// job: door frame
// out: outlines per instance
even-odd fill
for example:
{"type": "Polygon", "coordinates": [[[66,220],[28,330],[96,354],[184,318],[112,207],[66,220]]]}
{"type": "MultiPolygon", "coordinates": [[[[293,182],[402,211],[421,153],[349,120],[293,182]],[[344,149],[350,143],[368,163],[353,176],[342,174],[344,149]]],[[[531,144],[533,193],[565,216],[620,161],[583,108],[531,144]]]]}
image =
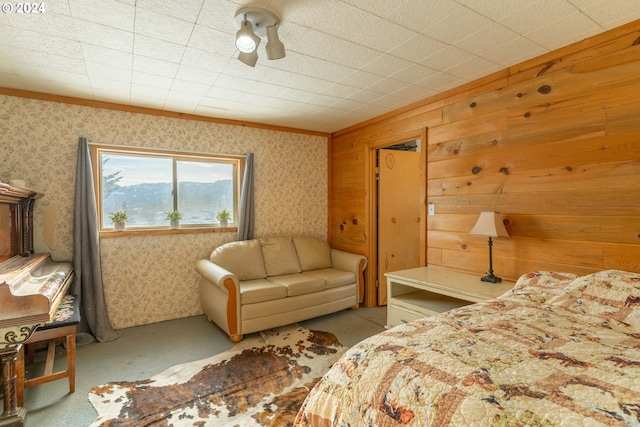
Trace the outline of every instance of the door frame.
{"type": "Polygon", "coordinates": [[[426,265],[427,234],[427,209],[427,128],[423,128],[419,133],[404,134],[396,139],[380,139],[365,145],[365,158],[369,160],[365,162],[366,185],[365,189],[369,199],[365,210],[365,222],[368,226],[368,249],[369,257],[366,273],[364,306],[373,307],[378,305],[377,287],[378,257],[378,250],[377,246],[378,236],[377,211],[378,197],[376,189],[376,155],[377,150],[414,139],[421,139],[420,162],[423,168],[425,178],[421,190],[421,200],[420,219],[422,226],[420,230],[420,266],[426,265]]]}

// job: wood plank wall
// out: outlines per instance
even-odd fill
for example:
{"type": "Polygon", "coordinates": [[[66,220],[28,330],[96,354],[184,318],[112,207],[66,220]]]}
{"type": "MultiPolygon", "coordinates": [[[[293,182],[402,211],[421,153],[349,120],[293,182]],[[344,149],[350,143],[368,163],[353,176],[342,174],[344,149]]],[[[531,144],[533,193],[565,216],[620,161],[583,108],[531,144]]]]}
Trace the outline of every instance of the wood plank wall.
{"type": "Polygon", "coordinates": [[[441,95],[333,134],[330,151],[330,199],[329,232],[332,246],[369,256],[365,305],[374,305],[372,282],[375,278],[375,236],[371,152],[376,149],[426,133],[427,167],[427,203],[435,204],[436,215],[426,217],[426,263],[482,275],[488,268],[487,238],[468,235],[482,209],[502,211],[510,238],[496,239],[494,245],[494,269],[497,275],[514,280],[526,272],[536,270],[564,271],[585,274],[604,269],[619,269],[640,272],[640,20],[626,25],[499,72],[441,95]]]}

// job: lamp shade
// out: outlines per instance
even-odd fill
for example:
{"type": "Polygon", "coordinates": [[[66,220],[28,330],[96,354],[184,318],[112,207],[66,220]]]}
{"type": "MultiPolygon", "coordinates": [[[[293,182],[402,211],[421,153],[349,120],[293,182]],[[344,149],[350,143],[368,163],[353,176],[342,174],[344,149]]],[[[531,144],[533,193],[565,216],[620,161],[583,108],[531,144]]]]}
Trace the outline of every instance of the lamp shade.
{"type": "Polygon", "coordinates": [[[475,225],[469,234],[474,235],[494,237],[510,237],[503,223],[502,217],[500,212],[488,211],[482,211],[475,225]]]}
{"type": "Polygon", "coordinates": [[[239,29],[236,34],[236,47],[240,52],[245,53],[251,53],[257,50],[257,48],[260,42],[260,38],[255,35],[252,29],[252,24],[247,19],[243,20],[239,29]]]}
{"type": "Polygon", "coordinates": [[[266,47],[267,59],[271,60],[284,58],[286,54],[284,45],[279,39],[276,25],[266,27],[267,37],[268,40],[265,49],[266,47]]]}
{"type": "Polygon", "coordinates": [[[258,57],[257,51],[252,51],[254,52],[248,53],[239,52],[238,57],[239,60],[249,66],[254,67],[256,64],[258,57]]]}

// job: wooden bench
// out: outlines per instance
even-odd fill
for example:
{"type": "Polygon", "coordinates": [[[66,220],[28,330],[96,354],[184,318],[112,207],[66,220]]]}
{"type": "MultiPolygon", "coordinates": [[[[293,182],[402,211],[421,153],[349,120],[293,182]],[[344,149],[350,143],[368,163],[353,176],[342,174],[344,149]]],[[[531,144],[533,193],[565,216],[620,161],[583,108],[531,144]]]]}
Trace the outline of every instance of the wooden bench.
{"type": "Polygon", "coordinates": [[[24,403],[24,389],[60,379],[68,378],[70,394],[75,391],[76,341],[76,329],[80,320],[79,303],[76,297],[72,295],[66,295],[61,302],[52,320],[36,330],[26,343],[20,349],[17,356],[16,373],[16,390],[18,407],[22,407],[24,403]],[[47,354],[44,369],[42,375],[25,379],[25,347],[30,362],[32,363],[34,352],[39,347],[47,347],[47,354]],[[67,365],[66,369],[53,373],[56,345],[61,343],[66,344],[66,353],[67,365]]]}

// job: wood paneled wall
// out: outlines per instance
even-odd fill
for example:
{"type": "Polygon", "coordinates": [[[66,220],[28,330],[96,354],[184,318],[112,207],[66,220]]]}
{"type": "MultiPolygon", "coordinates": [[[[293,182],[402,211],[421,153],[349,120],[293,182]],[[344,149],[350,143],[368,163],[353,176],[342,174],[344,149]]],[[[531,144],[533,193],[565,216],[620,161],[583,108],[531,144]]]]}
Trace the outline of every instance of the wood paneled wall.
{"type": "MultiPolygon", "coordinates": [[[[332,246],[366,255],[371,260],[367,276],[368,288],[375,276],[374,210],[371,153],[377,148],[426,134],[427,166],[427,203],[435,204],[435,215],[426,217],[426,263],[481,274],[488,269],[487,238],[468,235],[482,209],[501,211],[511,238],[497,238],[494,243],[494,269],[497,275],[514,280],[526,272],[536,270],[564,271],[585,274],[604,269],[619,269],[640,272],[640,20],[629,24],[510,68],[435,97],[333,134],[330,151],[330,201],[329,232],[332,246]]],[[[372,295],[366,295],[365,305],[375,305],[372,295]]]]}

